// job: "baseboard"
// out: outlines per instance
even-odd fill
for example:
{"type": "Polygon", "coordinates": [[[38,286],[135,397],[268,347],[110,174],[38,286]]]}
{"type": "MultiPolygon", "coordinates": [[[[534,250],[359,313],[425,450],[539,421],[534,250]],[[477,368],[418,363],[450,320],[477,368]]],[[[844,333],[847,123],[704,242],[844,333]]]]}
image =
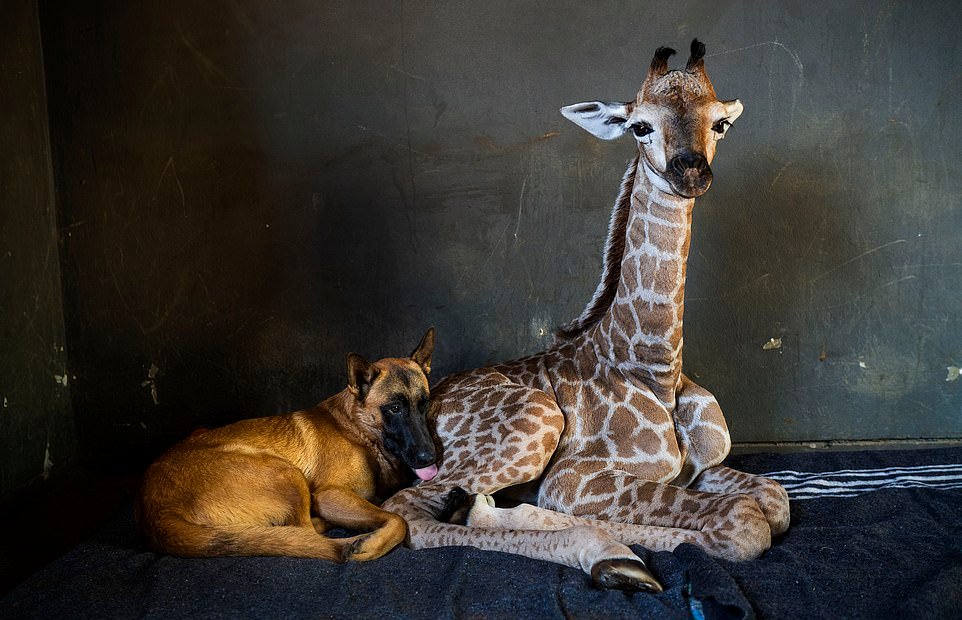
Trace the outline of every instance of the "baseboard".
{"type": "Polygon", "coordinates": [[[731,453],[740,454],[762,452],[838,451],[912,449],[920,449],[962,446],[962,438],[914,438],[908,439],[837,440],[786,441],[782,442],[733,442],[731,453]]]}

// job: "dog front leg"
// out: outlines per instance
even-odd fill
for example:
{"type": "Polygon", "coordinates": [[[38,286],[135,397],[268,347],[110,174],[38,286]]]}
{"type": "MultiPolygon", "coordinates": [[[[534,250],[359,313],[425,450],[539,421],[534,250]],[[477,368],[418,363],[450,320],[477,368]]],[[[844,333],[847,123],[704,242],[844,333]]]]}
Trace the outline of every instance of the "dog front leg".
{"type": "Polygon", "coordinates": [[[366,561],[379,558],[404,540],[407,534],[407,523],[398,515],[382,510],[348,489],[339,487],[328,487],[318,491],[313,497],[315,511],[321,519],[329,523],[356,530],[370,531],[369,533],[357,536],[343,548],[342,558],[346,561],[366,561]]]}

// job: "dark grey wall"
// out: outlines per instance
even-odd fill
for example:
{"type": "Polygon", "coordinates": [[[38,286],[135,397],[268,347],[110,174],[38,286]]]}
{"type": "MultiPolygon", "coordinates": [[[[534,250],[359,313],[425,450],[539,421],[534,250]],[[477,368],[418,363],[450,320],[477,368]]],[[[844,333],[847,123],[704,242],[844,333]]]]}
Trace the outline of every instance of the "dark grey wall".
{"type": "Polygon", "coordinates": [[[103,457],[148,453],[198,425],[308,405],[343,386],[343,355],[350,349],[372,356],[408,352],[429,324],[439,327],[436,375],[547,347],[552,328],[578,314],[595,287],[608,215],[631,145],[600,143],[559,117],[559,106],[587,99],[631,98],[657,45],[685,47],[694,35],[708,43],[708,67],[721,97],[740,97],[747,108],[715,160],[716,186],[697,204],[686,317],[686,368],[720,397],[737,441],[962,436],[962,381],[946,382],[947,367],[962,364],[960,210],[960,12],[955,3],[799,2],[622,2],[259,2],[253,1],[44,2],[43,20],[61,205],[66,306],[74,403],[86,452],[103,457]],[[762,350],[769,338],[781,338],[781,349],[762,350]]]}
{"type": "Polygon", "coordinates": [[[55,473],[73,460],[76,450],[76,437],[70,403],[60,278],[42,58],[36,3],[30,0],[0,1],[0,133],[3,155],[0,159],[0,356],[0,498],[42,475],[55,473]]]}

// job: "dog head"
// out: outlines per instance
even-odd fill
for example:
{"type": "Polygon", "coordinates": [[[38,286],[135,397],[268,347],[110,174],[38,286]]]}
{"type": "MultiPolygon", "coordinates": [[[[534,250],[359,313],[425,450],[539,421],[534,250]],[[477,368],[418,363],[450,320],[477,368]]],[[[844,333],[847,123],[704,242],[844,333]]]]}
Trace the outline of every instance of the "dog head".
{"type": "Polygon", "coordinates": [[[380,429],[380,443],[386,452],[406,465],[422,480],[431,480],[437,473],[437,453],[427,422],[429,403],[429,376],[434,345],[434,327],[428,330],[409,358],[386,358],[370,363],[354,352],[347,355],[348,377],[348,388],[358,402],[358,422],[372,429],[380,429]]]}

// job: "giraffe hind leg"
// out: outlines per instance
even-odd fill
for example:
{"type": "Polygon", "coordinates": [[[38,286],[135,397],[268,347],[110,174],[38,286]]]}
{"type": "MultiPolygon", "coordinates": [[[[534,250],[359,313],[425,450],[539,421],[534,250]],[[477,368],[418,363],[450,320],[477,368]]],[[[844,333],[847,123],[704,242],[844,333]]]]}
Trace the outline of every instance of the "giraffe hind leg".
{"type": "Polygon", "coordinates": [[[788,496],[784,489],[773,481],[720,466],[730,448],[730,439],[726,423],[718,402],[712,394],[683,375],[674,418],[680,443],[687,447],[682,472],[672,484],[694,490],[729,495],[745,493],[754,498],[768,521],[772,536],[779,535],[788,529],[790,519],[788,496]]]}
{"type": "Polygon", "coordinates": [[[673,416],[678,442],[684,453],[684,460],[681,474],[671,483],[677,486],[686,487],[703,471],[722,462],[728,454],[731,446],[730,436],[724,416],[717,400],[709,391],[693,382],[686,376],[682,374],[682,386],[677,396],[677,403],[673,416]]]}
{"type": "Polygon", "coordinates": [[[491,369],[481,369],[459,382],[455,381],[437,390],[432,407],[437,435],[442,445],[443,458],[433,483],[442,483],[451,488],[458,486],[470,492],[490,493],[537,479],[541,475],[554,453],[564,427],[564,417],[556,402],[540,390],[513,382],[500,373],[491,369]]]}

